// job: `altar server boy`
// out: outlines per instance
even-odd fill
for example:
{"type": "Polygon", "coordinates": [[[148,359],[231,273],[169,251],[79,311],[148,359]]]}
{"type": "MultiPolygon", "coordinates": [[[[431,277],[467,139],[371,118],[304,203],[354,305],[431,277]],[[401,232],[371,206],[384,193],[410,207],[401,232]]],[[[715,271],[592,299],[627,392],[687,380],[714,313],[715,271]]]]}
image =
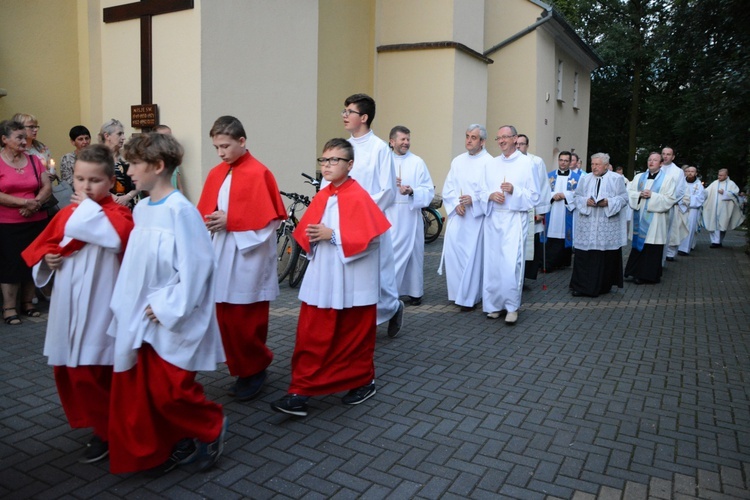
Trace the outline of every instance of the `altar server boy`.
{"type": "Polygon", "coordinates": [[[105,145],[94,145],[80,151],[74,166],[72,203],[58,212],[47,227],[22,254],[27,264],[33,267],[33,277],[38,288],[44,286],[55,276],[55,282],[51,297],[44,352],[52,366],[61,403],[71,428],[93,428],[93,435],[79,461],[92,464],[108,455],[110,389],[112,377],[114,340],[105,333],[112,318],[109,305],[120,266],[120,260],[133,226],[133,220],[129,209],[114,202],[109,192],[115,181],[113,156],[105,145]]]}
{"type": "Polygon", "coordinates": [[[221,406],[206,399],[202,386],[195,381],[196,370],[213,370],[224,358],[213,302],[215,265],[211,242],[201,217],[195,208],[170,182],[173,169],[182,163],[183,149],[171,135],[149,133],[132,138],[125,146],[125,157],[131,163],[128,173],[139,191],[147,191],[151,195],[136,206],[133,213],[135,224],[110,306],[115,316],[108,332],[116,338],[110,420],[110,463],[112,473],[122,473],[150,469],[155,473],[166,472],[175,467],[190,464],[193,471],[206,470],[217,461],[223,450],[226,422],[221,406]]]}
{"type": "Polygon", "coordinates": [[[381,236],[391,225],[368,193],[349,174],[355,157],[352,145],[344,139],[333,139],[326,143],[322,156],[318,161],[323,176],[329,183],[314,198],[294,233],[294,237],[311,259],[298,296],[302,300],[292,361],[292,376],[288,394],[280,400],[271,404],[272,410],[296,416],[306,416],[309,396],[349,391],[342,399],[343,404],[358,405],[376,394],[374,362],[377,308],[380,286],[379,259],[378,250],[381,236]]]}

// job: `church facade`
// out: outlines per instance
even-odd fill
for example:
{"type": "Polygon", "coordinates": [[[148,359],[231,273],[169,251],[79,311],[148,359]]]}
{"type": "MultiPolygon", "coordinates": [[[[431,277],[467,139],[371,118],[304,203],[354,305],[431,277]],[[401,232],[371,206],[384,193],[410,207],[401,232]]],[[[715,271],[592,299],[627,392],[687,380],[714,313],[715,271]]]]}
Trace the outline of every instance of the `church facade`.
{"type": "MultiPolygon", "coordinates": [[[[190,199],[196,200],[207,171],[218,162],[207,133],[216,117],[226,114],[237,116],[246,126],[250,151],[273,170],[283,191],[304,190],[299,172],[315,173],[315,159],[326,140],[344,135],[340,114],[346,96],[359,92],[371,94],[378,103],[373,129],[384,140],[393,125],[405,125],[412,130],[412,150],[425,159],[440,192],[452,158],[464,151],[464,130],[470,122],[487,125],[489,152],[499,154],[494,138],[499,125],[512,124],[531,138],[531,150],[553,168],[557,151],[573,149],[584,156],[587,148],[591,72],[602,63],[552,8],[535,0],[191,0],[188,8],[149,16],[152,100],[160,110],[159,121],[168,124],[187,150],[183,170],[190,199]]],[[[37,115],[42,126],[39,136],[58,158],[71,149],[67,139],[68,128],[79,123],[87,126],[94,136],[103,122],[114,117],[126,124],[126,132],[137,133],[130,125],[131,106],[142,103],[141,67],[143,22],[138,19],[104,23],[104,9],[135,2],[124,0],[4,0],[0,29],[2,52],[0,87],[8,93],[0,99],[0,114],[4,119],[19,111],[37,115]]],[[[145,4],[185,4],[181,1],[141,0],[145,4]]]]}

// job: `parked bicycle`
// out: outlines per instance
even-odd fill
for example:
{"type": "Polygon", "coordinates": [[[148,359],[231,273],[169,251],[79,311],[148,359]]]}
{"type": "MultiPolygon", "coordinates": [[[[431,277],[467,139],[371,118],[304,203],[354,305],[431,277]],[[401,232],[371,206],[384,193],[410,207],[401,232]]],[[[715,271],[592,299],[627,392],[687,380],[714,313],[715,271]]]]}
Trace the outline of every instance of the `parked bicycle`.
{"type": "MultiPolygon", "coordinates": [[[[288,208],[288,219],[284,221],[277,231],[277,245],[278,279],[280,284],[288,275],[290,287],[296,288],[301,282],[307,267],[308,260],[304,251],[293,238],[292,234],[299,222],[296,212],[303,207],[309,206],[311,200],[308,196],[292,193],[286,193],[282,191],[279,193],[293,201],[288,208]]],[[[304,182],[313,186],[318,191],[320,182],[307,174],[303,173],[301,175],[309,180],[304,182]]]]}
{"type": "Polygon", "coordinates": [[[429,206],[421,209],[424,224],[425,238],[425,243],[431,243],[437,240],[443,228],[443,219],[441,214],[438,209],[442,206],[442,196],[436,193],[433,199],[429,206]]]}

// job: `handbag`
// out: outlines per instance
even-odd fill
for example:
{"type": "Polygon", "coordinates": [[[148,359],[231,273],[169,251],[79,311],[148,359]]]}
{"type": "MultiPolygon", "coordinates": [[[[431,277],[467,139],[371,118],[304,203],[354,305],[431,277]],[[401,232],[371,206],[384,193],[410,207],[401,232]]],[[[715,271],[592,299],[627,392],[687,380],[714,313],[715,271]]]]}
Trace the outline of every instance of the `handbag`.
{"type": "MultiPolygon", "coordinates": [[[[53,192],[41,205],[41,210],[45,210],[50,218],[56,214],[60,209],[59,202],[54,193],[54,185],[53,188],[53,192]]],[[[41,179],[35,165],[35,155],[29,155],[32,165],[32,170],[33,170],[38,182],[39,189],[37,192],[37,194],[42,187],[41,179]]],[[[70,197],[68,197],[68,204],[70,201],[70,197]]]]}

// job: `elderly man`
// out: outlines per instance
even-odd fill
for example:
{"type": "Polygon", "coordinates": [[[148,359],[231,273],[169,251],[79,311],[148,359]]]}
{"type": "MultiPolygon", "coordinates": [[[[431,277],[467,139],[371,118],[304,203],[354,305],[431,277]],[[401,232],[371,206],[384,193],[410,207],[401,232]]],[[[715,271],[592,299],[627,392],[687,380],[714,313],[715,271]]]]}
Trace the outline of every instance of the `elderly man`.
{"type": "Polygon", "coordinates": [[[512,125],[506,125],[499,128],[496,139],[502,154],[487,164],[482,194],[480,198],[485,213],[483,286],[482,293],[483,308],[489,318],[497,318],[506,311],[505,323],[511,325],[516,323],[520,306],[524,276],[525,247],[529,228],[529,212],[540,202],[532,161],[516,149],[517,130],[512,125]]]}
{"type": "Polygon", "coordinates": [[[467,152],[456,157],[452,162],[442,193],[444,205],[447,215],[447,225],[442,256],[438,274],[442,274],[443,263],[445,265],[449,300],[453,301],[464,312],[472,310],[481,299],[482,283],[484,211],[479,202],[484,179],[485,167],[493,158],[485,149],[487,134],[485,127],[478,124],[470,124],[466,131],[465,144],[467,152]]]}
{"type": "Polygon", "coordinates": [[[620,175],[608,170],[609,154],[598,153],[591,156],[591,165],[592,175],[583,176],[574,195],[576,236],[574,244],[575,256],[570,286],[573,296],[585,296],[594,297],[609,292],[612,286],[623,287],[623,266],[621,249],[627,242],[625,220],[628,201],[627,191],[620,175]]]}
{"type": "Polygon", "coordinates": [[[396,285],[400,296],[409,296],[409,305],[421,305],[424,288],[423,270],[424,256],[424,224],[421,214],[421,209],[429,205],[434,196],[434,185],[426,165],[422,158],[410,152],[410,129],[397,124],[390,132],[389,145],[393,151],[397,185],[399,190],[394,205],[387,210],[386,214],[392,225],[392,236],[395,265],[396,285]]]}
{"type": "Polygon", "coordinates": [[[684,169],[687,186],[687,193],[690,197],[689,208],[685,211],[681,210],[678,214],[683,220],[688,229],[689,233],[681,242],[678,248],[678,254],[684,256],[688,256],[691,250],[695,248],[696,241],[695,237],[700,219],[701,209],[705,201],[706,195],[705,191],[697,175],[697,168],[693,166],[686,166],[684,169]]]}
{"type": "Polygon", "coordinates": [[[547,170],[543,159],[528,152],[530,142],[528,136],[519,133],[515,144],[518,150],[532,160],[534,167],[534,173],[537,189],[540,194],[539,201],[530,213],[530,221],[533,225],[533,232],[530,226],[527,246],[525,268],[525,278],[536,280],[539,269],[544,265],[543,258],[543,244],[540,238],[544,231],[544,219],[550,208],[551,193],[547,179],[547,170]]]}
{"type": "Polygon", "coordinates": [[[710,184],[706,191],[706,199],[703,212],[703,219],[706,230],[710,232],[711,248],[719,248],[723,246],[723,240],[727,231],[738,227],[744,220],[744,216],[740,208],[739,187],[729,178],[727,169],[721,169],[718,173],[718,179],[710,184]]]}
{"type": "Polygon", "coordinates": [[[576,174],[570,170],[571,152],[563,151],[558,154],[558,169],[548,174],[551,193],[551,207],[546,219],[547,230],[546,237],[546,258],[547,270],[554,270],[570,266],[572,253],[573,239],[573,211],[575,207],[573,200],[574,194],[581,177],[580,169],[576,174]]]}
{"type": "Polygon", "coordinates": [[[662,157],[658,152],[652,152],[647,159],[647,171],[635,176],[628,186],[629,205],[634,210],[633,219],[633,233],[632,248],[625,269],[625,277],[632,276],[634,284],[651,284],[659,282],[662,274],[662,261],[664,249],[668,236],[668,215],[675,202],[676,179],[661,170],[662,157]]]}

